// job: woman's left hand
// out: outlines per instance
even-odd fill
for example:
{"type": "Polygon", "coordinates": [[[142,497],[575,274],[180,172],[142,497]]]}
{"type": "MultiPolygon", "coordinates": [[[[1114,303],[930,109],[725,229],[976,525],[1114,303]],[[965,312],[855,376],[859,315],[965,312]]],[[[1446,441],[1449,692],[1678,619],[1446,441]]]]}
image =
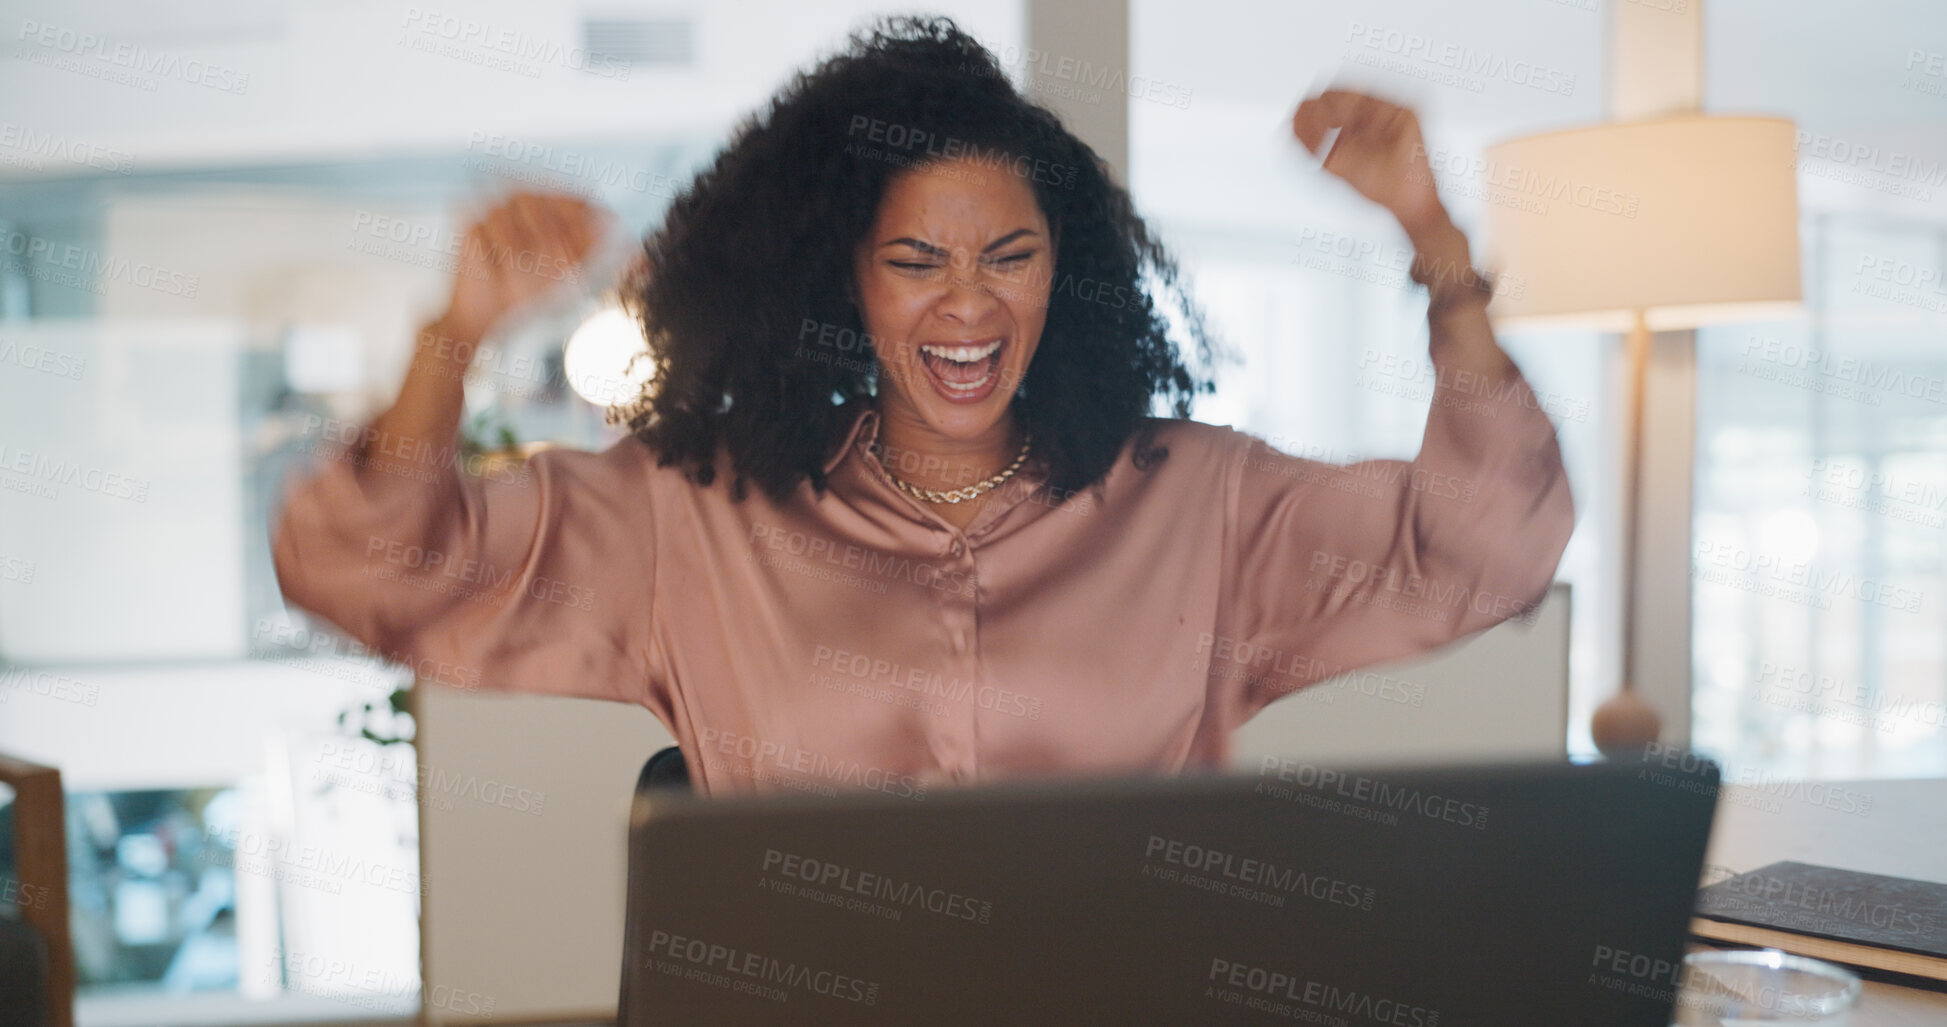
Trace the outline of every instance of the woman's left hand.
{"type": "Polygon", "coordinates": [[[1316,156],[1330,128],[1341,130],[1323,167],[1393,214],[1411,236],[1446,225],[1448,216],[1438,197],[1417,118],[1411,110],[1365,94],[1343,90],[1328,90],[1299,104],[1291,122],[1295,136],[1316,156]]]}

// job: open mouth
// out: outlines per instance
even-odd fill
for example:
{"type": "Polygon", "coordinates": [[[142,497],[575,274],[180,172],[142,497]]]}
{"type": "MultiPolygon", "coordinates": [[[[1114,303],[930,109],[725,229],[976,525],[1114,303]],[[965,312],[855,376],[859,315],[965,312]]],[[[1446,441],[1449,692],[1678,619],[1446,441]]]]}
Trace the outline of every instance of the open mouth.
{"type": "Polygon", "coordinates": [[[920,359],[936,391],[949,400],[957,402],[970,402],[985,398],[997,383],[1006,340],[996,338],[974,343],[926,344],[919,347],[920,359]]]}

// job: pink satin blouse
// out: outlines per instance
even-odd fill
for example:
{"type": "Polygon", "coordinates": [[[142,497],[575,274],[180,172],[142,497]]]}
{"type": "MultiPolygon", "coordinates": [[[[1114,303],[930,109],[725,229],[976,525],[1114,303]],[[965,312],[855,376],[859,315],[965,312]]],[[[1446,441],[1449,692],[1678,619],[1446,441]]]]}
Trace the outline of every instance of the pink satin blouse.
{"type": "Polygon", "coordinates": [[[1232,730],[1277,697],[1351,669],[1417,654],[1527,612],[1543,598],[1573,525],[1572,502],[1552,427],[1525,382],[1463,395],[1442,377],[1417,459],[1332,465],[1287,455],[1244,433],[1187,420],[1154,422],[1168,458],[1139,469],[1127,447],[1103,483],[1070,496],[1055,496],[1033,475],[1007,481],[963,531],[898,492],[870,451],[879,416],[865,407],[827,465],[830,489],[819,497],[804,483],[780,505],[756,490],[734,503],[724,483],[699,488],[632,438],[599,452],[545,450],[517,473],[395,475],[364,466],[353,446],[290,488],[274,534],[275,567],[285,595],[376,650],[411,664],[423,682],[641,703],[663,721],[687,755],[692,779],[706,793],[867,788],[918,799],[942,784],[1050,772],[1173,771],[1224,764],[1232,730]]]}

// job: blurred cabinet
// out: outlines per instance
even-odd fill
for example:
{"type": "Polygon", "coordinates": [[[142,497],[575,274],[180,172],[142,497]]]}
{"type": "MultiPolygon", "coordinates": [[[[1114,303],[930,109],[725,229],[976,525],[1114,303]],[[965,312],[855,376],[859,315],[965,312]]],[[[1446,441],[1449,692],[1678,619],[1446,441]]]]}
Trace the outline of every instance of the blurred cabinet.
{"type": "Polygon", "coordinates": [[[242,658],[247,644],[245,589],[246,510],[242,386],[246,334],[241,323],[224,320],[117,320],[83,319],[0,323],[0,580],[0,662],[38,664],[242,658]]]}
{"type": "Polygon", "coordinates": [[[613,1018],[619,988],[629,813],[637,774],[650,755],[673,741],[648,709],[628,704],[532,695],[479,694],[424,683],[415,689],[422,874],[424,882],[422,1011],[427,1025],[613,1018]]]}

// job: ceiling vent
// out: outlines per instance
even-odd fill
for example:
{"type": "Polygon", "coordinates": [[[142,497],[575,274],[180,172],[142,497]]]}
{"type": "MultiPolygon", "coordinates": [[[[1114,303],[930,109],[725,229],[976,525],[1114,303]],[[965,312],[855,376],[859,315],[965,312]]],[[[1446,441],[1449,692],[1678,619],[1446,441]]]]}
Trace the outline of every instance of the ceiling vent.
{"type": "Polygon", "coordinates": [[[584,48],[593,57],[634,68],[687,68],[694,64],[694,24],[686,18],[586,18],[583,23],[584,48]]]}

